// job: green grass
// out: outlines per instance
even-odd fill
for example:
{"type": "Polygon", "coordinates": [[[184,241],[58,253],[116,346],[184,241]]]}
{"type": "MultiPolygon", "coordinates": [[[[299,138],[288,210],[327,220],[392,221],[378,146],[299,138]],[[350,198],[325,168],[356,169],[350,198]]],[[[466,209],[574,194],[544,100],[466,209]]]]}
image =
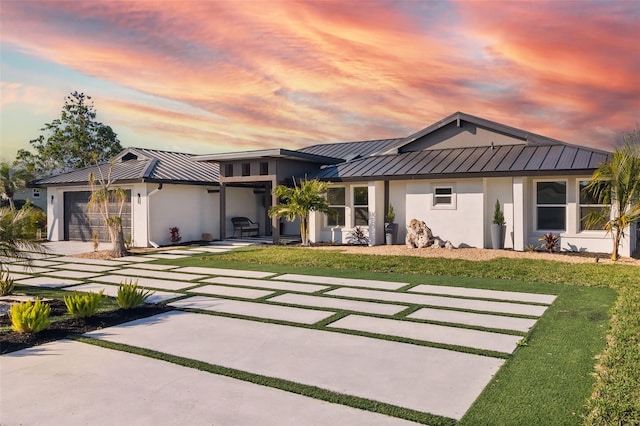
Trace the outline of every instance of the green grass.
{"type": "Polygon", "coordinates": [[[346,253],[335,251],[286,247],[271,247],[267,248],[250,248],[213,255],[209,254],[162,262],[184,266],[211,266],[218,264],[238,263],[238,268],[257,270],[269,270],[270,265],[284,265],[288,267],[300,267],[302,271],[311,268],[324,268],[345,270],[440,276],[448,276],[513,280],[521,282],[558,283],[595,286],[621,286],[638,284],[640,274],[638,266],[613,264],[587,263],[573,264],[562,262],[525,259],[501,258],[481,262],[456,259],[428,258],[401,256],[378,256],[346,253]]]}

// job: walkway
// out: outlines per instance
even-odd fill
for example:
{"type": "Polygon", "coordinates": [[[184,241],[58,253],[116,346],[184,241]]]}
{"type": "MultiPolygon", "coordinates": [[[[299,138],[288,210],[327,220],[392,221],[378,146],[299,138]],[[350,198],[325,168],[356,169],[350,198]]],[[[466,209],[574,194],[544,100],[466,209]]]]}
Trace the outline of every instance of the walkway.
{"type": "Polygon", "coordinates": [[[156,290],[149,302],[167,302],[175,311],[86,334],[96,340],[150,350],[176,357],[180,365],[74,341],[57,342],[2,356],[2,401],[0,424],[31,424],[46,419],[46,423],[215,424],[368,424],[409,424],[404,420],[287,392],[283,389],[321,394],[322,399],[341,400],[339,395],[459,420],[512,352],[554,300],[556,296],[407,283],[202,267],[179,267],[162,263],[162,259],[233,250],[236,246],[227,242],[112,260],[98,260],[53,256],[35,261],[31,272],[18,262],[8,265],[18,283],[74,291],[100,291],[114,297],[119,282],[136,278],[141,286],[156,290]],[[57,398],[51,398],[51,389],[64,389],[57,398]],[[189,368],[194,362],[206,371],[189,368]]]}

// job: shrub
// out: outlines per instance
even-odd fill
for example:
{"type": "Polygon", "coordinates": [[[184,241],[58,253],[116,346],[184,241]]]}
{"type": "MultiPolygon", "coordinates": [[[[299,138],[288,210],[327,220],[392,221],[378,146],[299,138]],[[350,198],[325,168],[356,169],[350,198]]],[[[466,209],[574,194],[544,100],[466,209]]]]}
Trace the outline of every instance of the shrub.
{"type": "Polygon", "coordinates": [[[550,232],[547,232],[543,237],[539,238],[539,241],[544,241],[541,245],[541,247],[545,249],[550,253],[559,248],[558,246],[559,244],[559,236],[554,234],[550,232]]]}
{"type": "Polygon", "coordinates": [[[349,233],[347,237],[347,243],[355,245],[367,245],[369,242],[369,238],[364,232],[362,228],[358,226],[354,227],[349,233]]]}
{"type": "Polygon", "coordinates": [[[10,276],[9,271],[1,270],[0,268],[0,296],[6,296],[12,294],[15,286],[14,281],[10,276]]]}
{"type": "Polygon", "coordinates": [[[502,225],[506,224],[505,223],[504,215],[501,209],[499,199],[497,199],[494,207],[493,224],[502,225]]]}
{"type": "Polygon", "coordinates": [[[10,309],[10,313],[12,328],[14,330],[21,333],[37,333],[49,327],[50,323],[49,317],[50,311],[50,306],[47,304],[41,303],[40,299],[36,298],[35,302],[28,301],[12,305],[10,309]]]}
{"type": "Polygon", "coordinates": [[[172,227],[168,230],[170,230],[170,241],[175,244],[179,243],[182,239],[181,235],[180,237],[180,232],[178,227],[172,227]]]}
{"type": "Polygon", "coordinates": [[[146,299],[154,293],[153,291],[145,290],[138,288],[138,282],[137,278],[135,282],[132,280],[128,282],[126,280],[120,283],[117,296],[117,300],[118,306],[124,309],[130,309],[143,304],[146,299]]]}
{"type": "Polygon", "coordinates": [[[72,315],[77,318],[87,318],[95,315],[99,304],[102,298],[103,290],[98,293],[91,292],[87,293],[80,293],[74,292],[72,295],[64,296],[64,301],[68,311],[72,315]]]}

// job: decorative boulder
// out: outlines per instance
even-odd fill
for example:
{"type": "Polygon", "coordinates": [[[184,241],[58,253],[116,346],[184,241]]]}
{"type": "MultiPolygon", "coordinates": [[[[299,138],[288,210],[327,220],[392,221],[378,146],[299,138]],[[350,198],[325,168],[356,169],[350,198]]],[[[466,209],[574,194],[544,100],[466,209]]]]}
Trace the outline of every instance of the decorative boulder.
{"type": "Polygon", "coordinates": [[[432,244],[433,240],[433,235],[431,229],[422,221],[416,219],[412,219],[407,227],[407,234],[405,240],[406,246],[409,248],[421,248],[428,247],[432,244]]]}
{"type": "Polygon", "coordinates": [[[444,246],[444,248],[451,250],[457,248],[449,241],[447,241],[444,246]]]}

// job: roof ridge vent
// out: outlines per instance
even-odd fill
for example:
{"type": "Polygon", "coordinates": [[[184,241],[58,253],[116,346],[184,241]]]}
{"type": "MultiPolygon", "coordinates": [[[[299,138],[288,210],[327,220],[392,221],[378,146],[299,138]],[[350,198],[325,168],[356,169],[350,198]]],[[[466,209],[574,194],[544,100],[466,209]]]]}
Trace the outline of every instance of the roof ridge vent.
{"type": "Polygon", "coordinates": [[[132,152],[129,152],[127,153],[121,157],[121,161],[126,162],[124,161],[138,160],[138,155],[132,152]]]}

